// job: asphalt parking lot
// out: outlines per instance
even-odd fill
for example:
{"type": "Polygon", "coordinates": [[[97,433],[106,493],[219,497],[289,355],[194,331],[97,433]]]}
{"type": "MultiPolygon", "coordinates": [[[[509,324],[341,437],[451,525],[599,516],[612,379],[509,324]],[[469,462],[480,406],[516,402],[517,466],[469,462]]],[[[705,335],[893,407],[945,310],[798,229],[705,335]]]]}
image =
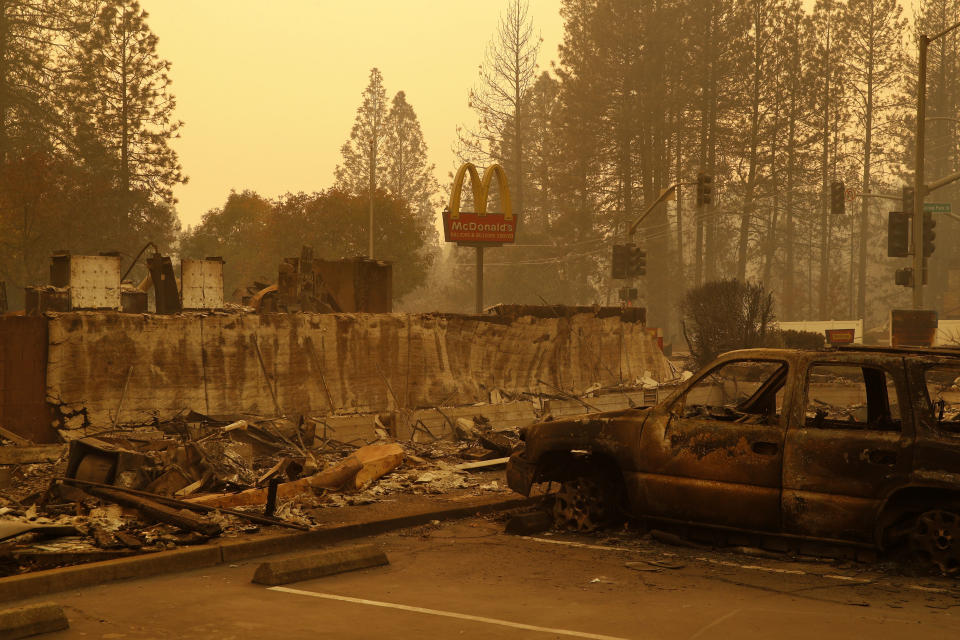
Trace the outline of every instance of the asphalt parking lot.
{"type": "Polygon", "coordinates": [[[47,638],[367,638],[621,638],[625,639],[778,638],[955,638],[960,632],[960,581],[941,578],[919,578],[886,571],[879,565],[766,558],[738,553],[669,546],[629,531],[587,536],[545,534],[529,537],[505,536],[502,521],[492,516],[419,527],[367,539],[386,551],[391,565],[270,588],[249,582],[259,560],[179,574],[110,584],[38,598],[64,605],[72,629],[47,638]]]}

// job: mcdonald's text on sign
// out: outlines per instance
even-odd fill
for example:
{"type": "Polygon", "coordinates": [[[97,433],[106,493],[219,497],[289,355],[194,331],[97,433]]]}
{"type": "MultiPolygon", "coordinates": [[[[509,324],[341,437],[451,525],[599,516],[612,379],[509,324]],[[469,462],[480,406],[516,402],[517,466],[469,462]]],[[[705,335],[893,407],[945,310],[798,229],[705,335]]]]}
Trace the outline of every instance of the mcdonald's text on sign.
{"type": "Polygon", "coordinates": [[[444,222],[445,240],[449,242],[470,243],[511,243],[515,242],[516,224],[516,218],[507,219],[506,215],[501,213],[494,213],[480,214],[468,212],[461,212],[455,220],[448,214],[444,214],[444,222]]]}
{"type": "Polygon", "coordinates": [[[500,165],[494,164],[485,170],[482,178],[474,165],[466,162],[457,172],[452,186],[450,204],[443,213],[443,221],[445,241],[466,245],[473,245],[481,248],[485,245],[491,246],[515,242],[516,230],[516,218],[513,214],[511,200],[505,172],[500,165]],[[471,212],[461,212],[459,207],[464,179],[469,177],[475,211],[471,212]],[[486,212],[491,183],[496,179],[502,212],[486,212]]]}

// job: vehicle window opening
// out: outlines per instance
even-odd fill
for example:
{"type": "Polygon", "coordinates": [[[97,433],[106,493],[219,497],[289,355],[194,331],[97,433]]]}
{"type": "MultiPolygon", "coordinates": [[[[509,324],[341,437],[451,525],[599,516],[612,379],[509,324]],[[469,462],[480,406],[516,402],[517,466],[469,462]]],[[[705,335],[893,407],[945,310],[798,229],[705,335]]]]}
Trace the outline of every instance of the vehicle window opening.
{"type": "Polygon", "coordinates": [[[741,423],[779,425],[784,396],[783,391],[787,375],[787,364],[780,361],[737,361],[722,364],[695,383],[680,400],[677,412],[681,417],[741,423]]]}
{"type": "Polygon", "coordinates": [[[831,429],[849,429],[901,431],[901,419],[897,393],[893,378],[883,369],[858,365],[816,364],[810,367],[807,378],[807,399],[805,415],[805,427],[831,429]]]}
{"type": "Polygon", "coordinates": [[[925,369],[924,376],[929,402],[936,423],[941,429],[952,432],[960,433],[960,365],[935,365],[925,369]]]}

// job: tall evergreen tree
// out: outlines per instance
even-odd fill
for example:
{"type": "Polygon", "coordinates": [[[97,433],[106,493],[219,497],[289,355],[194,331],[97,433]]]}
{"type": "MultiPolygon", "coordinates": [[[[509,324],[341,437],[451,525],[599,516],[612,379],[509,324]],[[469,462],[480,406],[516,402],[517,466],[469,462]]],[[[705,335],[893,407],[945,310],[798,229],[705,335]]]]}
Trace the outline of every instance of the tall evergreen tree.
{"type": "Polygon", "coordinates": [[[383,187],[385,176],[384,168],[386,161],[383,148],[387,134],[386,121],[388,110],[386,93],[381,72],[375,66],[370,72],[368,85],[363,93],[363,101],[358,109],[349,139],[341,148],[343,163],[335,168],[336,187],[343,191],[354,194],[365,194],[368,200],[369,212],[367,225],[368,237],[367,256],[373,259],[377,225],[375,218],[375,197],[377,190],[383,187]]]}
{"type": "Polygon", "coordinates": [[[830,298],[831,254],[831,234],[833,222],[830,211],[830,191],[832,181],[838,177],[838,136],[840,125],[845,116],[845,99],[843,82],[846,53],[842,36],[843,20],[843,5],[837,0],[817,0],[813,15],[814,32],[817,37],[812,57],[812,77],[816,102],[815,113],[819,120],[820,171],[821,181],[819,247],[818,318],[827,319],[831,314],[830,298]]]}
{"type": "Polygon", "coordinates": [[[157,36],[151,31],[147,22],[148,15],[136,0],[106,0],[100,7],[91,29],[82,42],[78,55],[74,88],[77,97],[74,107],[79,136],[95,141],[107,151],[113,164],[116,183],[123,197],[128,198],[137,191],[153,203],[173,204],[172,188],[177,184],[187,182],[176,154],[170,143],[178,136],[182,123],[174,117],[175,99],[170,90],[169,63],[157,54],[157,36]]]}
{"type": "Polygon", "coordinates": [[[740,128],[745,134],[740,156],[742,169],[739,178],[743,189],[737,248],[737,278],[741,283],[747,280],[748,246],[760,184],[769,159],[766,155],[765,135],[771,118],[777,107],[772,103],[779,98],[774,95],[775,83],[775,48],[777,43],[774,34],[783,4],[778,0],[751,0],[743,4],[743,9],[749,25],[744,40],[743,79],[744,108],[740,111],[742,124],[740,128]]]}
{"type": "Polygon", "coordinates": [[[424,140],[419,120],[412,106],[407,100],[404,92],[400,91],[394,97],[385,121],[386,137],[384,144],[385,166],[385,184],[388,192],[404,202],[427,224],[432,225],[435,217],[433,198],[439,190],[439,186],[434,175],[435,167],[427,158],[427,146],[424,140]]]}
{"type": "Polygon", "coordinates": [[[388,104],[381,71],[374,67],[370,71],[368,84],[362,95],[362,103],[358,108],[349,138],[341,147],[342,163],[335,168],[335,180],[336,188],[357,195],[368,195],[385,186],[386,175],[385,169],[386,159],[383,148],[387,135],[386,121],[388,112],[388,104]]]}
{"type": "MultiPolygon", "coordinates": [[[[851,93],[854,134],[859,146],[858,158],[861,166],[861,194],[872,194],[876,170],[892,160],[891,153],[895,148],[892,127],[901,111],[895,89],[901,82],[904,65],[902,38],[907,26],[901,15],[903,11],[896,0],[848,0],[845,32],[848,48],[846,81],[855,89],[851,93]]],[[[864,319],[866,312],[868,249],[872,235],[879,230],[871,227],[870,218],[873,200],[862,196],[859,217],[857,273],[856,317],[864,319]]]]}

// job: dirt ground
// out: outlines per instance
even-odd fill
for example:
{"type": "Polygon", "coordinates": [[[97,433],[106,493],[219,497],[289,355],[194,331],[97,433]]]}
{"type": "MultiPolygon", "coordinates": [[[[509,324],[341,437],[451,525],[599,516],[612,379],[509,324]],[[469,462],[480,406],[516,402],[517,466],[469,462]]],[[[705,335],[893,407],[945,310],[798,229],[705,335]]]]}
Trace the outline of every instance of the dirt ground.
{"type": "Polygon", "coordinates": [[[883,566],[841,562],[800,562],[666,545],[628,530],[594,535],[540,534],[528,538],[504,535],[502,518],[488,517],[410,529],[369,539],[387,552],[391,565],[272,588],[249,583],[259,560],[176,575],[106,585],[44,597],[65,606],[72,628],[48,638],[285,638],[600,638],[654,639],[761,638],[956,638],[960,632],[960,580],[908,577],[883,566]]]}

